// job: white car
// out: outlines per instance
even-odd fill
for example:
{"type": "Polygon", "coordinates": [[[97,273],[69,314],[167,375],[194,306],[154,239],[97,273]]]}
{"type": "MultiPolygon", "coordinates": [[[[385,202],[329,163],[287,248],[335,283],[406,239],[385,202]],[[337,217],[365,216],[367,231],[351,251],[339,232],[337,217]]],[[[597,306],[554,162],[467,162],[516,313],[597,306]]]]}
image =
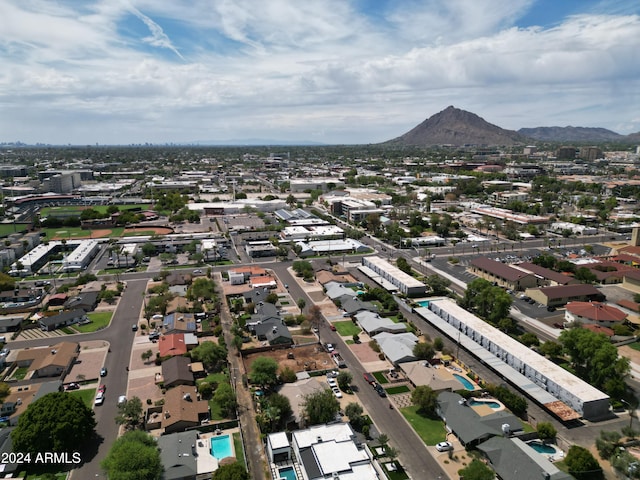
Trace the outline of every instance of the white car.
{"type": "Polygon", "coordinates": [[[342,393],[338,387],[333,387],[332,390],[336,398],[342,398],[342,393]]]}
{"type": "Polygon", "coordinates": [[[127,399],[125,395],[120,395],[118,399],[118,405],[121,405],[127,402],[127,399]]]}
{"type": "Polygon", "coordinates": [[[450,442],[444,441],[446,442],[441,442],[436,445],[436,450],[440,452],[444,452],[446,451],[453,450],[453,444],[450,442]]]}
{"type": "Polygon", "coordinates": [[[332,344],[328,343],[327,345],[326,343],[326,349],[328,353],[331,353],[335,350],[332,344]]]}
{"type": "Polygon", "coordinates": [[[104,403],[104,399],[105,397],[104,392],[99,391],[96,396],[95,398],[94,405],[98,406],[103,404],[104,403]]]}
{"type": "Polygon", "coordinates": [[[330,387],[333,388],[337,387],[338,386],[336,380],[333,378],[328,378],[327,381],[330,387]]]}

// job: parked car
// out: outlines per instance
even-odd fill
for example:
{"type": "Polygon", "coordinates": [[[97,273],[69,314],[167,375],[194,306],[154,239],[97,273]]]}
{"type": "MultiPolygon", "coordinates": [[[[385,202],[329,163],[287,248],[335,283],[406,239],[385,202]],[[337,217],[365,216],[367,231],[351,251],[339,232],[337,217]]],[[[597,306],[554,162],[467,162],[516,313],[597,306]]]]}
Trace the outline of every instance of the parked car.
{"type": "Polygon", "coordinates": [[[65,390],[69,391],[71,390],[75,390],[80,388],[79,384],[72,382],[65,386],[65,390]]]}
{"type": "Polygon", "coordinates": [[[127,399],[125,395],[120,395],[118,398],[118,405],[121,405],[127,402],[127,399]]]}
{"type": "Polygon", "coordinates": [[[132,331],[134,331],[134,332],[138,330],[138,326],[137,324],[133,324],[132,327],[132,331]]]}
{"type": "Polygon", "coordinates": [[[102,384],[98,387],[98,392],[104,394],[106,391],[106,385],[102,384]]]}
{"type": "Polygon", "coordinates": [[[201,274],[204,272],[200,269],[195,269],[194,271],[193,269],[193,274],[201,274]]]}
{"type": "Polygon", "coordinates": [[[379,396],[382,397],[386,397],[387,395],[385,390],[381,385],[377,384],[376,383],[375,389],[379,396]]]}
{"type": "Polygon", "coordinates": [[[437,451],[442,452],[453,450],[453,444],[450,442],[444,441],[446,442],[441,442],[436,445],[436,449],[437,451]]]}
{"type": "Polygon", "coordinates": [[[330,353],[334,352],[335,349],[331,343],[327,343],[326,345],[326,349],[328,353],[330,353]]]}
{"type": "Polygon", "coordinates": [[[333,378],[328,378],[327,381],[330,387],[333,388],[338,386],[336,380],[333,378]]]}
{"type": "Polygon", "coordinates": [[[100,371],[100,375],[101,377],[105,377],[106,376],[108,372],[107,373],[107,369],[106,367],[102,367],[100,371]]]}
{"type": "Polygon", "coordinates": [[[103,392],[98,392],[96,396],[94,401],[94,405],[98,406],[103,404],[105,396],[103,392]]]}
{"type": "Polygon", "coordinates": [[[331,389],[336,397],[337,398],[342,398],[342,393],[338,387],[335,387],[331,389]]]}
{"type": "Polygon", "coordinates": [[[337,330],[334,324],[330,324],[329,327],[331,331],[335,331],[337,330]]]}

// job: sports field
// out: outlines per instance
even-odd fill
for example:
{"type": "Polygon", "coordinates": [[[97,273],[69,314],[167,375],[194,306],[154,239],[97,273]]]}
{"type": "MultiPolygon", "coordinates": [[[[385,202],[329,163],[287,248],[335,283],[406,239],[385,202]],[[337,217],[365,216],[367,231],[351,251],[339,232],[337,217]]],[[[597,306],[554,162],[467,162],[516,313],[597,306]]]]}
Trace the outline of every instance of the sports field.
{"type": "Polygon", "coordinates": [[[78,227],[64,227],[44,229],[41,231],[46,233],[46,239],[51,240],[92,239],[111,237],[143,236],[164,235],[174,232],[171,228],[161,227],[146,227],[128,228],[119,227],[89,230],[78,227]]]}
{"type": "MultiPolygon", "coordinates": [[[[86,206],[81,206],[69,205],[71,206],[49,207],[42,208],[39,215],[43,218],[50,216],[70,216],[74,213],[80,214],[84,210],[90,208],[101,213],[106,213],[110,205],[86,206]]],[[[135,209],[140,210],[146,210],[150,208],[152,204],[134,204],[130,205],[119,205],[118,207],[120,211],[133,210],[135,209]]]]}

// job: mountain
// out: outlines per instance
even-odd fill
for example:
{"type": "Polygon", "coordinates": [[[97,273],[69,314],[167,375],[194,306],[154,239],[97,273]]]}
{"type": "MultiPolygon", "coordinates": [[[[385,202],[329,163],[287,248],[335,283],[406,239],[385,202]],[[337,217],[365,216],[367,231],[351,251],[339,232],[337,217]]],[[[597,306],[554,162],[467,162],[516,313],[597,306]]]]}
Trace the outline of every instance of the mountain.
{"type": "Polygon", "coordinates": [[[624,136],[612,131],[602,128],[575,127],[571,126],[563,127],[554,126],[550,127],[522,128],[518,130],[518,133],[536,140],[552,142],[592,142],[596,143],[601,142],[615,142],[624,141],[624,136]]]}
{"type": "Polygon", "coordinates": [[[385,143],[391,145],[424,146],[449,144],[458,146],[467,145],[506,145],[523,144],[531,141],[517,132],[503,129],[487,122],[479,116],[470,112],[450,106],[444,110],[432,116],[405,134],[385,143]]]}

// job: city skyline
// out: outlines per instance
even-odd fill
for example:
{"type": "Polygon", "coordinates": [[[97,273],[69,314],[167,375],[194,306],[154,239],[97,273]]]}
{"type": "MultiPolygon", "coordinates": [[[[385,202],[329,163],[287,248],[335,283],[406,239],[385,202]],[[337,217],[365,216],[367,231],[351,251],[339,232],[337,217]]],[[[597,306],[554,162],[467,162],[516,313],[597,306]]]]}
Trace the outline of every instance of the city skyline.
{"type": "Polygon", "coordinates": [[[640,5],[637,1],[469,0],[442,1],[338,0],[299,2],[286,0],[198,1],[113,0],[77,2],[71,0],[54,2],[0,0],[0,57],[5,68],[0,72],[0,141],[60,144],[111,144],[278,141],[292,143],[350,144],[382,142],[396,137],[450,105],[476,113],[489,122],[508,129],[543,126],[603,127],[622,134],[640,132],[640,5]]]}

